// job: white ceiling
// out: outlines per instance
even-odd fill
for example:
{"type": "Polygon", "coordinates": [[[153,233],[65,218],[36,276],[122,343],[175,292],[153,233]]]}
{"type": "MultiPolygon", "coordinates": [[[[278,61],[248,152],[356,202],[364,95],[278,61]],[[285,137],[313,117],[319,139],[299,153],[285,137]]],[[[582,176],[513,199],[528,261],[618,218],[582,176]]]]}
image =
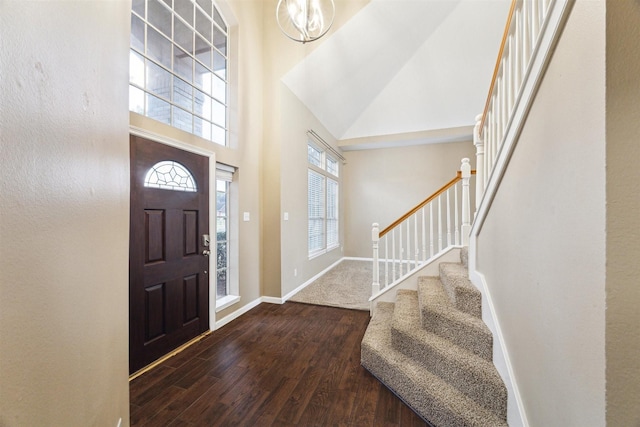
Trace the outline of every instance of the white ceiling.
{"type": "Polygon", "coordinates": [[[369,4],[335,32],[283,77],[283,82],[314,114],[345,149],[360,144],[369,144],[373,136],[379,144],[410,139],[412,143],[444,141],[470,137],[475,116],[483,110],[511,0],[372,0],[369,4]]]}

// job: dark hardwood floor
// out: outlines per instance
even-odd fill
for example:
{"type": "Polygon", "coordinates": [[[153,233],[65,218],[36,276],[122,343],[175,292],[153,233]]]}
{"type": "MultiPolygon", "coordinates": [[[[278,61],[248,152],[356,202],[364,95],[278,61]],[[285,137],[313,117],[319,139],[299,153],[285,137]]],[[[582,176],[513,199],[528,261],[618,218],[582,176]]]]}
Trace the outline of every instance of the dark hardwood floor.
{"type": "Polygon", "coordinates": [[[360,342],[369,321],[368,312],[301,304],[289,302],[282,305],[262,304],[136,379],[130,382],[131,426],[427,426],[420,418],[360,365],[360,342]]]}

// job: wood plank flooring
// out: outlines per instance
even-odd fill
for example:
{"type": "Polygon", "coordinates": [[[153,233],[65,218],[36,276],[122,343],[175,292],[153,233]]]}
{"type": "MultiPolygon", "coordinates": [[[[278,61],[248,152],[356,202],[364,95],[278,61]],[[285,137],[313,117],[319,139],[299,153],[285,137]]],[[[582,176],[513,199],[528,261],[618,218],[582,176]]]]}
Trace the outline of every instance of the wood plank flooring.
{"type": "Polygon", "coordinates": [[[368,312],[309,305],[289,302],[282,305],[262,304],[136,379],[130,383],[131,426],[416,426],[428,425],[360,365],[360,342],[369,321],[368,312]]]}

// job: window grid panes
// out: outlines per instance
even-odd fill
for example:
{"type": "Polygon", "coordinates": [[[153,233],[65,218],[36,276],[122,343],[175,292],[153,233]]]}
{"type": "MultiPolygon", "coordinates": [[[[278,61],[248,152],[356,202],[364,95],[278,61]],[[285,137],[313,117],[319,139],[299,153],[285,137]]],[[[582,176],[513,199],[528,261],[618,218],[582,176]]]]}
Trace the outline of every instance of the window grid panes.
{"type": "Polygon", "coordinates": [[[309,163],[318,167],[323,168],[323,153],[321,150],[310,144],[308,144],[308,161],[309,163]]]}
{"type": "Polygon", "coordinates": [[[229,295],[229,276],[228,272],[229,252],[229,192],[230,184],[227,180],[216,179],[216,253],[216,296],[219,298],[229,295]]]}
{"type": "Polygon", "coordinates": [[[328,156],[326,158],[326,168],[327,172],[337,177],[338,175],[338,162],[334,159],[328,156]]]}
{"type": "Polygon", "coordinates": [[[130,54],[130,110],[223,145],[227,145],[227,62],[228,42],[227,27],[221,15],[210,0],[174,0],[172,9],[172,0],[134,0],[132,4],[130,54]]]}

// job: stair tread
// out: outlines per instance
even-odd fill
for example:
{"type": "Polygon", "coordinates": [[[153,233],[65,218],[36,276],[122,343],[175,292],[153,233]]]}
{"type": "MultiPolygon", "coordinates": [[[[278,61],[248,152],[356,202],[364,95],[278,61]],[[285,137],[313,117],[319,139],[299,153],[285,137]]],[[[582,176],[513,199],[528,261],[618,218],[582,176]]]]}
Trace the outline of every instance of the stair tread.
{"type": "Polygon", "coordinates": [[[506,420],[499,417],[491,411],[483,407],[436,375],[430,372],[421,364],[413,360],[394,348],[391,342],[391,322],[395,305],[391,303],[379,303],[368,327],[362,342],[362,365],[398,395],[419,414],[437,426],[506,426],[506,420]]]}
{"type": "Polygon", "coordinates": [[[506,401],[506,389],[493,363],[479,356],[447,339],[428,331],[422,327],[417,291],[407,290],[399,290],[396,297],[396,301],[392,319],[392,343],[397,350],[421,363],[433,373],[439,376],[482,405],[499,413],[504,410],[503,402],[506,401]]]}
{"type": "Polygon", "coordinates": [[[444,338],[451,340],[458,345],[490,361],[492,360],[492,334],[484,322],[479,318],[471,314],[457,309],[450,300],[439,277],[423,276],[418,279],[419,308],[422,322],[424,328],[444,338]],[[462,330],[473,337],[473,341],[463,340],[457,332],[462,330]]]}

